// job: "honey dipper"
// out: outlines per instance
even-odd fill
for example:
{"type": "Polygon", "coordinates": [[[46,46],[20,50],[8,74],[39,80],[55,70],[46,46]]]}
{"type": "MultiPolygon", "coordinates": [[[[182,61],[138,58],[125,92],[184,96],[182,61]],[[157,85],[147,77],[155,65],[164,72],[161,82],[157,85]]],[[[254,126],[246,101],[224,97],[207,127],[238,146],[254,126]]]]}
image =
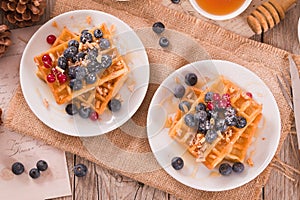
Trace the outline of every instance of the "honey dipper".
{"type": "Polygon", "coordinates": [[[296,0],[270,0],[268,1],[261,4],[263,5],[258,6],[247,18],[247,22],[250,27],[256,34],[260,34],[267,31],[271,29],[283,19],[284,19],[286,11],[293,5],[298,1],[296,0]]]}

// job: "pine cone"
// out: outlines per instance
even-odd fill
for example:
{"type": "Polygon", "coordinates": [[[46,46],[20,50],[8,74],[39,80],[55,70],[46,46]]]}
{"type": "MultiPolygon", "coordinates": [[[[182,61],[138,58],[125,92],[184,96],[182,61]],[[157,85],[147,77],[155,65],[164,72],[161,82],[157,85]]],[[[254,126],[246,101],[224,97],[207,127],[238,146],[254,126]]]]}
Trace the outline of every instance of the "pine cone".
{"type": "Polygon", "coordinates": [[[39,21],[41,16],[43,15],[45,10],[46,4],[46,0],[2,0],[1,5],[2,10],[5,12],[6,19],[11,23],[16,25],[19,27],[31,26],[35,22],[39,21]]]}
{"type": "Polygon", "coordinates": [[[10,37],[11,33],[9,29],[6,25],[0,25],[0,58],[11,44],[11,41],[10,37]]]}

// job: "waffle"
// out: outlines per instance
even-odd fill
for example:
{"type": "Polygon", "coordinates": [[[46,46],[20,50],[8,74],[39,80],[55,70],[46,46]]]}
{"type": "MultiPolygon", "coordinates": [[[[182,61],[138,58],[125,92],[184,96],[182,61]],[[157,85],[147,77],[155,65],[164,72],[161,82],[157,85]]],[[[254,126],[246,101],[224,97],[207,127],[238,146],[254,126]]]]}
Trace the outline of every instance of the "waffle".
{"type": "Polygon", "coordinates": [[[52,46],[51,46],[52,48],[60,45],[70,40],[76,38],[74,37],[79,37],[68,29],[69,28],[64,27],[64,28],[60,34],[56,39],[52,46]]]}
{"type": "Polygon", "coordinates": [[[222,161],[226,157],[231,160],[236,160],[243,161],[247,150],[250,144],[258,123],[261,117],[262,105],[256,103],[253,99],[246,95],[244,91],[236,85],[223,77],[220,77],[220,79],[208,89],[202,92],[200,90],[196,92],[198,98],[192,105],[190,110],[187,114],[195,112],[195,106],[199,103],[204,101],[204,96],[208,91],[217,92],[221,94],[229,93],[231,104],[237,111],[238,116],[244,117],[247,121],[247,125],[243,128],[230,127],[223,133],[218,132],[218,137],[211,143],[205,142],[205,138],[204,134],[197,133],[197,131],[190,128],[184,123],[184,116],[180,111],[175,115],[173,123],[169,131],[169,135],[181,144],[185,146],[192,155],[197,158],[196,161],[201,162],[208,168],[212,169],[222,161]],[[247,141],[243,139],[247,137],[247,141]]]}
{"type": "MultiPolygon", "coordinates": [[[[48,74],[52,72],[49,68],[45,68],[43,64],[42,59],[43,55],[48,54],[52,59],[53,63],[57,63],[58,58],[61,56],[68,45],[68,41],[62,42],[69,38],[74,36],[66,29],[64,29],[63,33],[58,37],[59,39],[57,43],[52,48],[38,56],[35,57],[34,60],[38,68],[37,76],[45,80],[51,90],[53,95],[55,99],[58,104],[63,104],[80,95],[88,91],[93,89],[97,86],[109,80],[109,79],[113,79],[122,74],[128,71],[128,67],[123,65],[123,69],[119,72],[120,67],[117,63],[121,62],[125,65],[125,63],[119,54],[116,48],[111,48],[107,50],[102,51],[101,54],[107,54],[112,56],[113,60],[112,65],[108,68],[113,68],[109,71],[115,72],[106,77],[102,81],[102,73],[97,73],[97,81],[92,84],[87,84],[83,85],[82,89],[73,92],[69,85],[69,80],[62,84],[57,81],[53,83],[48,83],[46,80],[48,74]]],[[[108,39],[111,41],[112,37],[111,33],[110,33],[105,24],[103,24],[99,27],[103,33],[103,37],[108,39]]],[[[93,43],[88,43],[83,47],[78,48],[85,48],[86,46],[93,45],[93,43]]],[[[77,36],[72,39],[79,41],[81,39],[77,36]]],[[[91,34],[95,28],[89,31],[91,34]]],[[[96,40],[95,38],[92,39],[96,40]]],[[[104,70],[107,71],[108,69],[104,70]]]]}

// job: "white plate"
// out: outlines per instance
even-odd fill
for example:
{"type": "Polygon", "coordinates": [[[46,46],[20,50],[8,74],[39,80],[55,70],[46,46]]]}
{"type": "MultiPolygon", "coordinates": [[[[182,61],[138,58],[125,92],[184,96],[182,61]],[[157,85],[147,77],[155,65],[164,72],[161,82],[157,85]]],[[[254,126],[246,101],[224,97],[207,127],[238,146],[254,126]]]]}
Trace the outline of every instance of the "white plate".
{"type": "Polygon", "coordinates": [[[24,96],[29,106],[35,115],[44,123],[48,126],[62,133],[74,136],[94,136],[106,133],[117,128],[127,121],[136,111],[142,102],[147,90],[149,79],[149,62],[143,45],[134,31],[125,23],[119,19],[111,15],[99,11],[87,10],[80,10],[65,13],[54,18],[43,25],[32,37],[28,43],[23,53],[20,66],[20,80],[24,96]],[[116,29],[115,42],[120,51],[124,56],[131,70],[129,77],[130,81],[135,83],[134,91],[130,92],[126,84],[120,89],[120,94],[123,101],[121,110],[112,116],[109,111],[100,116],[102,120],[95,122],[88,119],[83,119],[78,116],[73,117],[66,114],[64,110],[66,105],[57,105],[47,85],[38,78],[35,73],[37,68],[33,60],[34,56],[38,55],[48,50],[50,46],[46,41],[47,35],[52,34],[58,36],[65,25],[72,31],[80,33],[81,30],[98,26],[105,22],[108,26],[115,25],[116,29]],[[43,103],[43,99],[47,99],[49,103],[48,110],[43,103]],[[89,16],[92,22],[89,26],[86,21],[89,16]],[[57,28],[53,26],[53,22],[57,22],[57,28]]]}
{"type": "Polygon", "coordinates": [[[281,124],[279,111],[275,100],[271,92],[261,79],[252,72],[245,68],[237,64],[226,61],[216,60],[204,60],[187,65],[177,70],[168,77],[160,86],[154,95],[150,105],[147,120],[147,129],[150,146],[158,162],[165,170],[169,174],[181,183],[194,188],[209,191],[220,191],[232,189],[240,186],[250,181],[260,174],[268,166],[276,151],[280,137],[281,124]],[[247,155],[251,154],[255,166],[249,167],[246,163],[244,172],[240,174],[233,173],[227,177],[218,175],[218,169],[209,170],[202,164],[197,164],[194,159],[183,147],[168,136],[168,128],[165,128],[164,123],[167,115],[175,112],[178,106],[179,100],[175,98],[172,92],[175,82],[175,77],[179,78],[181,83],[184,83],[184,75],[190,72],[196,73],[198,77],[202,76],[214,79],[220,74],[236,83],[244,89],[251,92],[256,101],[263,105],[263,118],[259,125],[256,139],[249,149],[247,155]],[[176,156],[181,156],[185,163],[183,169],[177,171],[172,168],[171,163],[171,159],[176,156]]]}

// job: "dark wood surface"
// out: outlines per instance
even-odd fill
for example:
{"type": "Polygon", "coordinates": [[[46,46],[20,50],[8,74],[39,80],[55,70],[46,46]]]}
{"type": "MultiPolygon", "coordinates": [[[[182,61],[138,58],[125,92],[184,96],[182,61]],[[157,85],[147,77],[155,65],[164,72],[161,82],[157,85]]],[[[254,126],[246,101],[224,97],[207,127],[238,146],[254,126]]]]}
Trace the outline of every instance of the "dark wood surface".
{"type": "MultiPolygon", "coordinates": [[[[108,170],[102,168],[88,161],[70,153],[66,153],[72,191],[73,191],[73,195],[69,197],[59,198],[56,200],[69,200],[76,199],[80,200],[91,199],[147,199],[176,199],[174,196],[154,188],[148,186],[108,170]],[[79,163],[84,163],[88,168],[89,173],[86,177],[80,178],[75,177],[71,167],[79,163]]],[[[272,45],[296,54],[300,54],[300,45],[297,38],[297,25],[300,14],[300,5],[297,5],[288,12],[285,19],[273,29],[264,34],[251,37],[251,39],[272,45]]],[[[262,194],[261,199],[272,200],[300,200],[300,175],[295,173],[289,178],[285,177],[281,171],[274,169],[267,183],[262,189],[262,194]]],[[[295,168],[300,170],[300,156],[298,152],[293,152],[293,145],[297,150],[297,139],[295,134],[290,134],[284,143],[284,144],[278,157],[282,161],[295,168]]],[[[53,1],[48,1],[48,4],[46,12],[40,24],[44,22],[50,18],[50,13],[53,6],[53,1]]],[[[0,24],[5,23],[2,11],[1,13],[0,24]]],[[[11,25],[10,25],[11,28],[17,28],[11,25]]]]}

